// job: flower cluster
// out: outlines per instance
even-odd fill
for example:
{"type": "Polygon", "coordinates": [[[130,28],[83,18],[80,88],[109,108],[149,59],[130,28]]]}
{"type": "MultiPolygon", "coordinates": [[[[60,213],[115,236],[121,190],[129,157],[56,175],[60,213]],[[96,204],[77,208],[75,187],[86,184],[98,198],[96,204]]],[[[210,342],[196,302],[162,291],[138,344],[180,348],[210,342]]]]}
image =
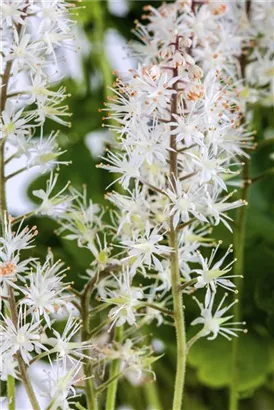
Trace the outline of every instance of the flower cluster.
{"type": "MultiPolygon", "coordinates": [[[[230,218],[226,211],[245,205],[243,200],[230,201],[234,191],[228,192],[238,174],[241,166],[240,157],[247,155],[244,149],[252,147],[251,136],[243,120],[240,97],[238,63],[247,34],[240,35],[240,29],[234,26],[233,14],[242,12],[242,8],[226,4],[218,5],[214,2],[198,3],[176,1],[171,4],[165,4],[158,9],[149,6],[145,7],[148,24],[144,26],[138,23],[135,31],[144,44],[133,45],[143,64],[123,77],[117,78],[113,96],[106,105],[107,115],[118,124],[109,126],[119,134],[114,150],[108,151],[105,164],[99,165],[115,174],[126,193],[111,192],[107,197],[119,210],[116,215],[117,233],[121,248],[120,259],[130,273],[132,285],[139,274],[152,279],[151,288],[155,290],[152,298],[148,287],[146,299],[154,303],[172,288],[172,265],[175,252],[178,256],[181,284],[188,293],[191,289],[189,282],[197,289],[206,289],[205,308],[209,307],[219,286],[235,291],[229,272],[233,264],[233,259],[222,266],[232,251],[231,246],[222,258],[217,260],[220,244],[213,250],[210,259],[202,257],[199,248],[214,245],[213,240],[204,239],[210,227],[223,223],[227,229],[231,230],[230,218]],[[170,238],[172,231],[178,237],[175,247],[170,238]]],[[[115,308],[115,316],[111,310],[110,316],[117,326],[125,322],[125,310],[115,308]],[[123,318],[118,318],[119,311],[123,318]]],[[[132,295],[132,304],[127,319],[129,324],[136,323],[132,316],[135,297],[128,289],[127,296],[132,295]]]]}
{"type": "MultiPolygon", "coordinates": [[[[79,319],[73,317],[73,312],[68,311],[72,299],[69,293],[71,284],[63,282],[67,269],[63,269],[63,263],[55,260],[50,250],[43,265],[34,256],[27,259],[21,258],[21,250],[27,249],[32,246],[33,237],[37,234],[36,228],[30,229],[26,228],[13,233],[10,220],[6,225],[0,247],[1,263],[1,292],[4,308],[1,317],[0,329],[1,341],[0,348],[2,364],[0,376],[2,380],[6,380],[9,375],[20,379],[21,366],[29,366],[41,357],[49,357],[54,369],[57,365],[64,372],[73,365],[79,366],[84,353],[92,347],[91,343],[76,342],[73,337],[79,332],[81,325],[79,319]],[[54,327],[54,317],[59,313],[68,316],[66,326],[62,332],[58,332],[54,327]],[[15,305],[14,294],[19,302],[15,305]]],[[[67,390],[66,398],[70,389],[67,390]]]]}
{"type": "Polygon", "coordinates": [[[46,119],[50,119],[62,125],[70,126],[68,119],[71,115],[65,102],[68,95],[64,87],[57,88],[54,92],[52,85],[57,82],[60,77],[60,70],[64,60],[63,53],[65,48],[73,48],[73,23],[67,11],[73,5],[64,1],[15,1],[5,0],[1,6],[1,70],[2,92],[1,96],[2,112],[0,125],[1,139],[1,144],[6,143],[6,149],[5,156],[7,160],[20,157],[25,169],[37,167],[43,172],[62,162],[59,157],[64,152],[58,147],[57,138],[58,133],[52,133],[48,136],[44,136],[43,127],[46,119]]]}
{"type": "Polygon", "coordinates": [[[247,94],[253,96],[254,100],[259,102],[264,105],[273,106],[274,82],[273,56],[274,50],[274,38],[273,34],[274,30],[273,16],[274,10],[274,5],[273,1],[264,2],[254,1],[250,1],[250,17],[249,21],[252,38],[251,46],[249,50],[248,61],[246,69],[246,75],[249,86],[249,89],[245,90],[247,94]]]}
{"type": "MultiPolygon", "coordinates": [[[[1,211],[0,240],[0,292],[1,296],[0,347],[1,360],[0,379],[5,382],[11,377],[21,380],[24,384],[33,408],[40,408],[29,375],[29,367],[43,357],[47,357],[53,372],[57,371],[57,382],[53,389],[51,384],[47,397],[52,408],[70,408],[69,402],[70,396],[75,394],[74,384],[83,379],[82,363],[87,353],[92,347],[92,342],[78,341],[78,335],[82,326],[78,311],[74,308],[70,290],[72,285],[65,280],[66,270],[60,260],[55,260],[50,249],[43,262],[35,257],[35,252],[29,252],[39,231],[36,226],[29,228],[25,224],[25,215],[14,218],[9,215],[5,195],[5,183],[18,174],[33,167],[37,167],[43,173],[65,163],[59,158],[63,152],[57,142],[58,133],[54,132],[47,136],[44,132],[45,120],[50,119],[61,125],[70,126],[68,119],[71,115],[65,102],[68,95],[64,87],[52,87],[58,84],[64,61],[64,48],[74,49],[73,21],[71,17],[70,9],[74,9],[75,4],[60,0],[2,0],[1,5],[1,69],[0,166],[1,191],[0,196],[1,211]],[[66,317],[66,324],[63,331],[57,330],[55,324],[56,317],[66,317]],[[14,172],[8,173],[9,165],[14,162],[22,165],[17,169],[13,167],[14,172]]],[[[51,173],[46,189],[34,191],[34,195],[43,201],[35,213],[55,215],[67,208],[71,200],[64,192],[67,186],[57,194],[53,194],[58,175],[51,173]]],[[[48,392],[45,387],[41,393],[48,392]]],[[[51,382],[56,379],[51,375],[51,382]]]]}

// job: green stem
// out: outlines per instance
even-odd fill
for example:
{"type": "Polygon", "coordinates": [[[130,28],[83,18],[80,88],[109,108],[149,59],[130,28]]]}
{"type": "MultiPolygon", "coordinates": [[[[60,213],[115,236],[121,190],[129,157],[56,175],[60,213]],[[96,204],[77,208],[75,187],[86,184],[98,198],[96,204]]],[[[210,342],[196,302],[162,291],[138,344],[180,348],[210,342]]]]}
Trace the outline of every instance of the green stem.
{"type": "Polygon", "coordinates": [[[96,394],[99,395],[111,385],[112,383],[125,375],[125,372],[121,372],[117,373],[102,384],[96,389],[96,394]]]}
{"type": "Polygon", "coordinates": [[[196,278],[194,279],[193,279],[189,281],[185,282],[182,284],[181,285],[181,290],[187,289],[186,288],[196,284],[197,280],[196,278]]]}
{"type": "Polygon", "coordinates": [[[16,171],[6,176],[5,179],[6,181],[16,176],[29,169],[28,167],[24,167],[20,169],[19,169],[16,171]]]}
{"type": "Polygon", "coordinates": [[[158,394],[157,387],[155,382],[151,383],[145,383],[144,388],[147,400],[149,407],[155,410],[163,410],[160,399],[158,394]]]}
{"type": "Polygon", "coordinates": [[[15,218],[11,221],[12,225],[14,225],[21,222],[21,221],[31,217],[32,216],[36,214],[36,211],[31,211],[23,215],[21,215],[15,218]]]}
{"type": "Polygon", "coordinates": [[[79,410],[86,410],[80,403],[76,403],[75,407],[79,410]]]}
{"type": "MultiPolygon", "coordinates": [[[[183,296],[180,287],[181,285],[178,260],[178,235],[171,226],[171,230],[169,238],[169,244],[174,250],[171,256],[171,267],[172,287],[172,291],[174,307],[174,319],[176,332],[177,350],[177,356],[176,373],[174,394],[173,401],[173,410],[180,410],[182,407],[182,403],[184,386],[186,362],[186,341],[184,317],[183,302],[183,296]]],[[[172,220],[171,224],[173,224],[172,220]]]]}
{"type": "MultiPolygon", "coordinates": [[[[109,386],[107,392],[106,405],[105,409],[108,410],[115,410],[116,398],[118,382],[118,378],[117,378],[113,380],[113,381],[109,386]]],[[[110,366],[109,376],[109,380],[110,380],[119,374],[119,369],[120,361],[118,360],[113,360],[110,366]]],[[[115,342],[119,343],[122,339],[123,331],[122,326],[120,327],[116,327],[115,330],[114,338],[115,342]]]]}
{"type": "MultiPolygon", "coordinates": [[[[235,284],[241,297],[241,290],[243,283],[240,276],[243,276],[244,270],[244,254],[245,234],[247,210],[247,206],[238,207],[237,214],[234,235],[234,247],[236,259],[234,266],[235,280],[235,284]]],[[[238,410],[238,389],[239,381],[238,383],[239,373],[239,339],[235,336],[232,341],[232,367],[231,382],[229,396],[229,410],[238,410]]],[[[245,158],[243,168],[243,177],[242,200],[246,201],[248,197],[248,188],[250,185],[249,172],[250,160],[245,158]]],[[[241,319],[241,299],[235,293],[234,300],[239,299],[239,303],[235,303],[233,307],[234,321],[238,323],[241,319]]],[[[246,50],[242,50],[239,60],[241,71],[241,75],[242,79],[245,79],[245,73],[247,62],[248,63],[246,50]]],[[[245,5],[246,17],[249,18],[251,2],[250,0],[245,0],[245,5]]]]}
{"type": "Polygon", "coordinates": [[[204,332],[202,331],[200,331],[187,342],[187,351],[188,353],[190,349],[194,344],[195,342],[201,338],[204,334],[204,332]]]}
{"type": "MultiPolygon", "coordinates": [[[[87,406],[88,410],[98,410],[98,405],[94,385],[93,378],[91,377],[93,373],[92,368],[92,364],[90,359],[85,358],[83,366],[86,378],[85,382],[86,390],[87,406]]],[[[83,323],[82,330],[82,341],[89,341],[89,297],[90,295],[88,291],[82,295],[81,303],[82,325],[83,323]]]]}
{"type": "MultiPolygon", "coordinates": [[[[179,268],[178,253],[178,233],[176,229],[174,229],[173,216],[170,216],[169,246],[173,249],[170,260],[171,266],[171,276],[174,311],[174,322],[176,331],[177,353],[175,384],[172,410],[180,410],[182,406],[184,386],[186,362],[186,339],[184,313],[183,302],[183,295],[181,289],[181,280],[179,268]]],[[[171,180],[174,188],[176,190],[174,178],[177,178],[178,171],[177,162],[177,150],[176,135],[170,135],[170,182],[171,180]]],[[[177,94],[173,94],[171,102],[171,114],[177,114],[177,94]]],[[[174,68],[174,77],[178,77],[178,69],[174,68]]],[[[176,40],[176,48],[179,49],[178,38],[176,40]]],[[[177,82],[173,86],[176,91],[177,89],[177,82]]]]}
{"type": "Polygon", "coordinates": [[[93,58],[97,63],[102,74],[103,78],[104,91],[105,97],[109,94],[109,87],[111,87],[113,82],[112,70],[110,64],[106,55],[102,48],[102,44],[104,44],[105,38],[105,19],[104,6],[102,0],[94,0],[92,3],[92,9],[94,21],[94,26],[92,42],[93,48],[93,58]]]}
{"type": "Polygon", "coordinates": [[[173,316],[173,312],[158,305],[153,303],[142,303],[136,308],[149,307],[153,309],[163,313],[164,314],[169,316],[173,316]]]}
{"type": "Polygon", "coordinates": [[[7,379],[7,385],[8,403],[8,410],[15,410],[15,379],[11,376],[9,375],[7,379]]]}
{"type": "MultiPolygon", "coordinates": [[[[234,266],[234,274],[237,275],[243,276],[244,272],[244,253],[245,235],[246,225],[247,207],[243,206],[238,208],[234,234],[234,248],[236,259],[234,266]]],[[[232,341],[232,372],[229,402],[229,410],[238,410],[238,393],[239,361],[239,338],[235,337],[232,341]]],[[[241,295],[241,291],[243,283],[241,277],[236,277],[234,282],[240,294],[235,295],[235,299],[239,299],[239,303],[235,303],[233,310],[234,317],[233,320],[237,322],[241,321],[241,307],[239,295],[241,295]]],[[[241,195],[243,200],[247,200],[249,183],[249,160],[246,160],[243,167],[243,174],[244,184],[241,195]]]]}
{"type": "Polygon", "coordinates": [[[97,326],[89,332],[89,338],[94,337],[103,329],[104,329],[105,326],[110,323],[110,319],[108,318],[103,321],[97,326]]]}
{"type": "Polygon", "coordinates": [[[262,173],[253,178],[250,179],[250,183],[252,183],[252,184],[260,181],[265,179],[266,178],[273,176],[274,176],[274,167],[268,169],[262,173]]]}

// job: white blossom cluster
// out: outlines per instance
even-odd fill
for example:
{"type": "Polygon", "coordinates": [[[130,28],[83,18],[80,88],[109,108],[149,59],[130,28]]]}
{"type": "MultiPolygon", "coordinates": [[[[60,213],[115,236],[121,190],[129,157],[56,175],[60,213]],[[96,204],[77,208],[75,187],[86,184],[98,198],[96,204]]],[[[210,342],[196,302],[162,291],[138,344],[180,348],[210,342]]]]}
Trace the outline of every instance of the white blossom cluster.
{"type": "MultiPolygon", "coordinates": [[[[64,62],[64,49],[74,49],[73,22],[70,9],[76,9],[75,4],[60,0],[3,0],[0,7],[1,17],[1,55],[0,72],[1,76],[0,161],[1,180],[0,277],[1,310],[0,325],[0,381],[6,381],[11,377],[23,381],[29,395],[32,408],[40,408],[36,398],[37,391],[31,387],[32,381],[29,376],[29,368],[41,358],[48,358],[52,371],[46,377],[41,392],[52,409],[68,409],[70,397],[76,395],[74,385],[83,381],[85,377],[82,368],[82,361],[92,346],[91,342],[79,341],[78,336],[82,326],[81,321],[73,313],[72,297],[70,293],[71,284],[64,280],[67,270],[60,260],[55,260],[51,251],[45,256],[45,261],[40,261],[33,251],[35,238],[38,233],[37,227],[26,227],[24,215],[14,218],[9,215],[5,197],[5,183],[23,171],[37,166],[41,174],[64,163],[59,156],[64,152],[58,147],[56,131],[46,136],[44,130],[45,121],[49,119],[66,126],[70,126],[68,120],[70,116],[65,100],[68,95],[64,87],[52,89],[58,83],[64,62]],[[55,319],[58,314],[67,318],[64,330],[58,332],[55,326],[55,319]],[[25,165],[9,174],[7,170],[12,161],[18,162],[25,165]],[[30,390],[35,391],[32,399],[30,390]],[[27,258],[24,253],[31,252],[27,258]]],[[[57,213],[66,208],[69,202],[63,190],[57,194],[52,194],[57,180],[57,174],[51,173],[46,190],[33,191],[35,195],[42,200],[41,206],[35,212],[45,214],[57,213]]]]}
{"type": "Polygon", "coordinates": [[[116,175],[125,192],[113,192],[108,194],[108,198],[117,208],[117,232],[121,250],[120,257],[128,275],[127,296],[132,295],[127,303],[119,298],[118,306],[112,309],[110,316],[117,326],[127,322],[131,325],[139,320],[136,305],[145,299],[155,302],[170,290],[172,285],[170,263],[172,252],[178,252],[181,282],[187,292],[192,292],[192,286],[187,286],[188,281],[197,289],[205,289],[204,335],[221,333],[228,338],[238,330],[238,324],[232,325],[226,333],[221,331],[221,324],[225,320],[213,315],[211,302],[218,288],[235,291],[230,272],[234,261],[230,259],[231,247],[220,260],[216,254],[220,247],[207,237],[211,227],[222,223],[231,231],[231,219],[226,212],[246,204],[240,200],[230,201],[234,191],[230,192],[228,188],[231,179],[238,175],[241,164],[240,157],[247,155],[243,148],[252,148],[251,134],[244,123],[237,84],[239,80],[238,61],[246,37],[236,35],[232,38],[234,19],[222,16],[228,12],[226,3],[216,6],[216,2],[201,4],[178,1],[158,8],[146,7],[148,23],[145,27],[138,22],[136,31],[144,44],[134,46],[135,51],[144,56],[143,64],[129,73],[125,79],[117,78],[114,95],[106,105],[107,117],[116,120],[117,125],[110,127],[118,133],[116,149],[108,151],[106,163],[99,165],[116,175]],[[139,274],[152,279],[151,286],[145,291],[130,291],[139,274]],[[178,251],[172,248],[168,239],[172,228],[178,234],[178,251]],[[199,249],[205,245],[215,246],[209,258],[203,257],[199,249]],[[210,65],[207,55],[215,53],[218,44],[218,62],[210,65]],[[219,35],[224,39],[220,44],[219,35]],[[171,166],[176,160],[176,168],[171,166]]]}
{"type": "Polygon", "coordinates": [[[262,105],[273,106],[274,104],[274,21],[273,17],[274,13],[274,4],[273,0],[261,2],[259,1],[251,1],[250,6],[250,23],[252,36],[251,49],[248,59],[248,64],[246,70],[247,81],[249,85],[249,89],[245,90],[248,95],[255,94],[255,101],[259,101],[262,105]]]}
{"type": "Polygon", "coordinates": [[[64,48],[73,48],[72,21],[67,12],[72,5],[64,1],[22,1],[4,0],[1,5],[1,74],[2,100],[5,105],[2,109],[0,127],[2,143],[7,143],[5,155],[6,160],[23,157],[27,169],[38,166],[42,171],[50,170],[53,165],[62,163],[59,158],[62,152],[57,143],[57,133],[53,132],[48,136],[43,136],[43,125],[48,118],[62,125],[70,126],[68,119],[71,115],[65,102],[67,95],[65,88],[61,87],[54,91],[52,87],[58,78],[58,73],[62,64],[64,48]]]}

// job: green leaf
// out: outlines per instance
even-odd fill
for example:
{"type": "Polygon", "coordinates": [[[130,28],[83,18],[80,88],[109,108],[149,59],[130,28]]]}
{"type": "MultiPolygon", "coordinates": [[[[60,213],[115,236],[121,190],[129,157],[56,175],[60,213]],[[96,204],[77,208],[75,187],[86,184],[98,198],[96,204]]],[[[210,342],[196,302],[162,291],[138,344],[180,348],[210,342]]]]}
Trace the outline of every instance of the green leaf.
{"type": "MultiPolygon", "coordinates": [[[[199,381],[210,388],[219,388],[229,386],[232,372],[231,364],[232,360],[232,344],[224,338],[220,337],[212,341],[205,339],[201,339],[191,348],[188,358],[189,364],[197,369],[199,381]]],[[[239,369],[240,369],[238,390],[241,392],[256,388],[264,383],[268,373],[273,368],[271,348],[271,341],[267,338],[259,338],[253,335],[249,334],[240,337],[239,350],[239,369]]]]}

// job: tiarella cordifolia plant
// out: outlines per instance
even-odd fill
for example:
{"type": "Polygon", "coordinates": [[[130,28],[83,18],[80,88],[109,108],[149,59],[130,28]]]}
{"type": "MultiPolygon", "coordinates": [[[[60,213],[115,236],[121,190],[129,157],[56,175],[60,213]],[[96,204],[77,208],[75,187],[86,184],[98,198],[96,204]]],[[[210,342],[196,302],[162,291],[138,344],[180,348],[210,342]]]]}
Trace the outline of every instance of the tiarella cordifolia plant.
{"type": "MultiPolygon", "coordinates": [[[[177,346],[177,365],[172,408],[178,410],[182,407],[186,360],[190,348],[201,338],[214,339],[220,335],[229,340],[246,331],[238,310],[237,290],[242,279],[244,216],[249,178],[246,169],[249,159],[248,151],[254,148],[253,135],[247,124],[248,104],[260,101],[269,104],[273,80],[271,60],[273,53],[272,20],[268,17],[274,5],[254,2],[218,2],[174,1],[158,8],[145,6],[147,26],[137,22],[135,31],[141,42],[132,44],[133,53],[139,61],[138,68],[117,79],[105,109],[111,130],[118,134],[100,167],[113,173],[116,190],[105,195],[113,207],[108,218],[104,209],[90,200],[85,188],[80,192],[66,186],[56,194],[57,176],[53,169],[63,163],[56,133],[45,135],[43,126],[47,118],[69,127],[69,114],[65,105],[66,91],[63,87],[54,92],[50,86],[62,71],[62,51],[64,47],[72,48],[72,23],[69,12],[74,4],[60,0],[23,0],[16,2],[5,0],[1,6],[2,38],[0,174],[1,180],[0,200],[1,210],[0,265],[2,311],[0,328],[1,380],[7,381],[10,410],[15,408],[15,378],[23,381],[33,409],[41,408],[29,374],[29,366],[46,357],[51,367],[47,369],[42,393],[47,400],[47,409],[83,408],[76,397],[84,392],[88,409],[98,409],[107,390],[105,410],[115,410],[117,381],[124,376],[133,385],[155,380],[152,364],[160,358],[146,341],[145,325],[155,322],[159,326],[175,326],[177,346]],[[42,203],[33,213],[54,217],[61,224],[57,232],[91,253],[92,262],[85,275],[86,284],[81,292],[75,290],[64,279],[66,270],[50,251],[43,262],[34,257],[24,258],[24,250],[34,246],[37,227],[26,227],[25,221],[29,214],[14,218],[9,215],[5,195],[5,184],[18,174],[31,167],[39,167],[42,172],[51,171],[46,188],[32,192],[42,203]],[[231,232],[235,223],[227,212],[236,208],[238,212],[235,236],[235,250],[238,260],[232,257],[232,244],[226,251],[211,237],[212,227],[222,224],[231,232]],[[185,320],[189,318],[183,302],[195,292],[198,316],[190,324],[200,327],[193,337],[187,338],[185,320]],[[74,304],[81,320],[68,313],[64,330],[60,333],[55,327],[56,313],[64,314],[74,304]],[[7,170],[9,164],[20,157],[24,165],[10,174],[7,170]],[[235,186],[242,188],[242,200],[236,196],[235,186]],[[97,326],[91,327],[99,313],[103,319],[97,326]],[[259,30],[257,21],[265,22],[259,30]],[[240,178],[242,166],[244,181],[240,178]]],[[[237,409],[237,372],[231,390],[231,410],[237,409]]],[[[237,360],[237,345],[233,340],[234,360],[237,360]]]]}

